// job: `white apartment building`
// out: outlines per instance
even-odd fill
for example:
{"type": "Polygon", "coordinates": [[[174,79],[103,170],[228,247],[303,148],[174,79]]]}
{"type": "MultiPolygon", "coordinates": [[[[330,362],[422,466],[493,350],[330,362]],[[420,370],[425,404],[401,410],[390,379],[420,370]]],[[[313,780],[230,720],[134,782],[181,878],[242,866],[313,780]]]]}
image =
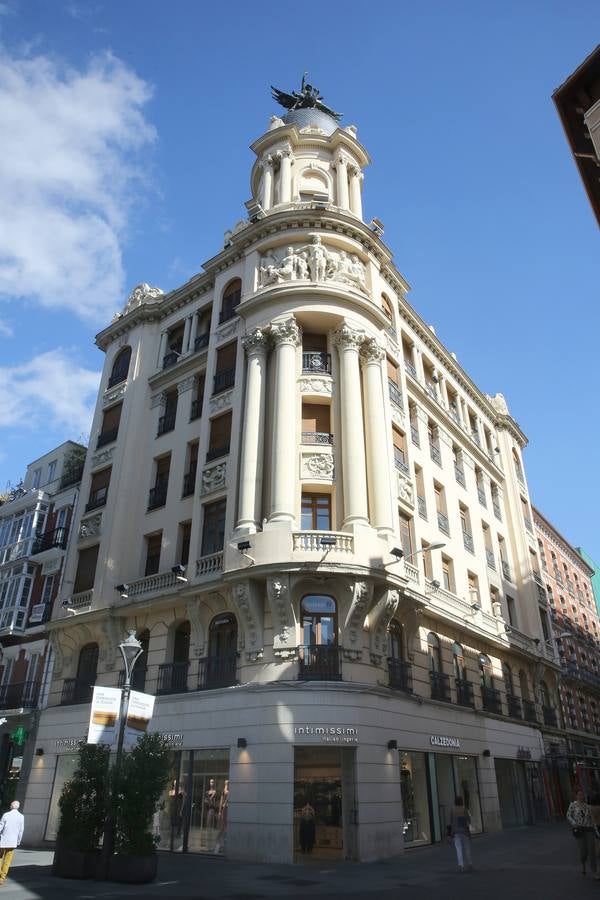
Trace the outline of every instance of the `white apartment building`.
{"type": "Polygon", "coordinates": [[[54,840],[59,790],[73,768],[75,743],[86,735],[92,684],[119,684],[118,642],[134,627],[145,649],[134,684],[158,695],[152,728],[171,737],[173,769],[165,806],[154,824],[164,849],[227,853],[230,858],[283,861],[301,858],[301,808],[308,801],[316,812],[315,856],[370,860],[442,838],[455,793],[465,794],[476,830],[492,830],[533,820],[544,814],[540,722],[556,709],[558,659],[553,640],[543,634],[532,560],[538,551],[521,455],[527,441],[501,397],[484,395],[407,301],[408,287],[381,238],[381,223],[362,220],[363,172],[371,161],[353,126],[343,127],[309,85],[280,99],[288,110],[255,142],[248,218],[226,233],[224,246],[193,279],[169,293],[141,284],[96,342],[106,357],[60,606],[50,624],[55,655],[49,707],[42,715],[26,806],[30,840],[54,840]]]}

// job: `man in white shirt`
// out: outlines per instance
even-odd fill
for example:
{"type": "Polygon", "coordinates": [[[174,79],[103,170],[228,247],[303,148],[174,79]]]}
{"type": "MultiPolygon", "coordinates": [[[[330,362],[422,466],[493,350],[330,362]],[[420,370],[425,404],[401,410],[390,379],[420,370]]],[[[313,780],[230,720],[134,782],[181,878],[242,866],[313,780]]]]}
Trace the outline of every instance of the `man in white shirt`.
{"type": "Polygon", "coordinates": [[[5,813],[0,820],[0,886],[5,881],[11,864],[14,851],[20,844],[22,839],[24,828],[24,817],[19,811],[20,802],[16,801],[12,801],[10,812],[5,813]]]}

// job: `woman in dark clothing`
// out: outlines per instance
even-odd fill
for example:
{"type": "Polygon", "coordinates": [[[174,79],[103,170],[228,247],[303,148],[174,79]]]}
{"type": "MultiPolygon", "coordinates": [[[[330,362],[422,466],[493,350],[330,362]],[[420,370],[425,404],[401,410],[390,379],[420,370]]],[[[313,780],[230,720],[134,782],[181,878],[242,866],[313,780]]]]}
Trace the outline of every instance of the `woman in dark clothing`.
{"type": "Polygon", "coordinates": [[[316,833],[315,822],[315,812],[312,806],[307,802],[301,810],[299,832],[300,845],[302,853],[310,853],[314,847],[316,833]]]}

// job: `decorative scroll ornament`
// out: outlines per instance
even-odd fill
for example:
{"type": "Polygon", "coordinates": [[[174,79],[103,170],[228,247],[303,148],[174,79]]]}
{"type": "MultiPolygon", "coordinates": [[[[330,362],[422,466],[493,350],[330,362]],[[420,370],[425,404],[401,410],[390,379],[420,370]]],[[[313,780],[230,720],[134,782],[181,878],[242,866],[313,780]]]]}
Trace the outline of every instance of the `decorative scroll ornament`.
{"type": "Polygon", "coordinates": [[[82,540],[100,535],[101,529],[102,513],[98,513],[85,519],[81,520],[78,531],[78,539],[82,540]]]}
{"type": "Polygon", "coordinates": [[[296,621],[294,609],[290,597],[289,579],[285,576],[277,576],[267,579],[267,594],[270,606],[274,633],[273,646],[274,653],[279,656],[286,656],[296,654],[296,621]]]}
{"type": "Polygon", "coordinates": [[[203,470],[202,475],[201,493],[205,494],[224,487],[226,483],[226,478],[227,466],[226,462],[223,462],[203,470]]]}
{"type": "Polygon", "coordinates": [[[316,283],[331,281],[340,282],[367,293],[365,264],[354,254],[324,246],[320,235],[314,234],[310,244],[299,246],[288,246],[284,252],[272,250],[262,258],[259,273],[259,287],[293,281],[302,281],[316,283]]]}
{"type": "Polygon", "coordinates": [[[265,351],[268,346],[268,336],[263,330],[256,328],[249,333],[241,338],[241,342],[245,352],[249,355],[265,351]]]}
{"type": "Polygon", "coordinates": [[[257,587],[249,581],[243,581],[234,585],[232,589],[232,600],[238,611],[243,627],[245,637],[244,642],[247,658],[254,660],[261,658],[263,654],[262,638],[263,632],[263,623],[262,604],[257,596],[257,587]]]}
{"type": "Polygon", "coordinates": [[[370,634],[370,651],[371,659],[374,664],[379,665],[382,659],[387,653],[387,630],[399,604],[399,592],[394,590],[384,590],[374,608],[369,614],[368,622],[370,634]]]}
{"type": "Polygon", "coordinates": [[[285,320],[277,322],[273,322],[270,326],[269,331],[273,339],[276,344],[288,343],[294,346],[299,346],[301,339],[301,332],[293,316],[285,320]]]}
{"type": "Polygon", "coordinates": [[[333,480],[335,471],[333,456],[328,453],[321,453],[308,456],[303,456],[303,477],[308,477],[312,476],[321,479],[333,480]]]}
{"type": "Polygon", "coordinates": [[[324,377],[305,376],[298,380],[299,389],[301,393],[313,393],[331,395],[332,393],[332,380],[330,376],[324,377]]]}
{"type": "Polygon", "coordinates": [[[380,363],[385,358],[386,353],[383,347],[378,343],[376,339],[371,337],[372,338],[365,338],[361,346],[361,354],[367,363],[380,363]]]}
{"type": "Polygon", "coordinates": [[[354,586],[354,596],[344,626],[344,645],[350,645],[356,648],[362,643],[362,637],[365,620],[368,611],[372,596],[372,587],[365,582],[357,581],[354,586]]]}
{"type": "Polygon", "coordinates": [[[164,292],[159,287],[153,287],[146,283],[139,283],[132,291],[129,296],[123,311],[125,315],[139,306],[158,302],[164,296],[164,292]]]}
{"type": "Polygon", "coordinates": [[[359,351],[366,339],[364,331],[352,327],[345,321],[336,332],[333,333],[332,340],[335,345],[343,349],[348,348],[359,351]]]}

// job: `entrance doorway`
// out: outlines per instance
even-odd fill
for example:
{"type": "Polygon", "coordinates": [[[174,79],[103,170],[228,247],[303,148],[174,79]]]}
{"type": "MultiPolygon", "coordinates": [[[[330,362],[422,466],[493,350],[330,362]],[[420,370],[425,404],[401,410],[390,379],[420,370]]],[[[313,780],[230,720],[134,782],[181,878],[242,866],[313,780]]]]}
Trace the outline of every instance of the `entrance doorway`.
{"type": "Polygon", "coordinates": [[[356,855],[355,750],[351,748],[327,747],[296,747],[294,763],[294,856],[299,861],[315,858],[322,859],[354,859],[356,855]]]}

